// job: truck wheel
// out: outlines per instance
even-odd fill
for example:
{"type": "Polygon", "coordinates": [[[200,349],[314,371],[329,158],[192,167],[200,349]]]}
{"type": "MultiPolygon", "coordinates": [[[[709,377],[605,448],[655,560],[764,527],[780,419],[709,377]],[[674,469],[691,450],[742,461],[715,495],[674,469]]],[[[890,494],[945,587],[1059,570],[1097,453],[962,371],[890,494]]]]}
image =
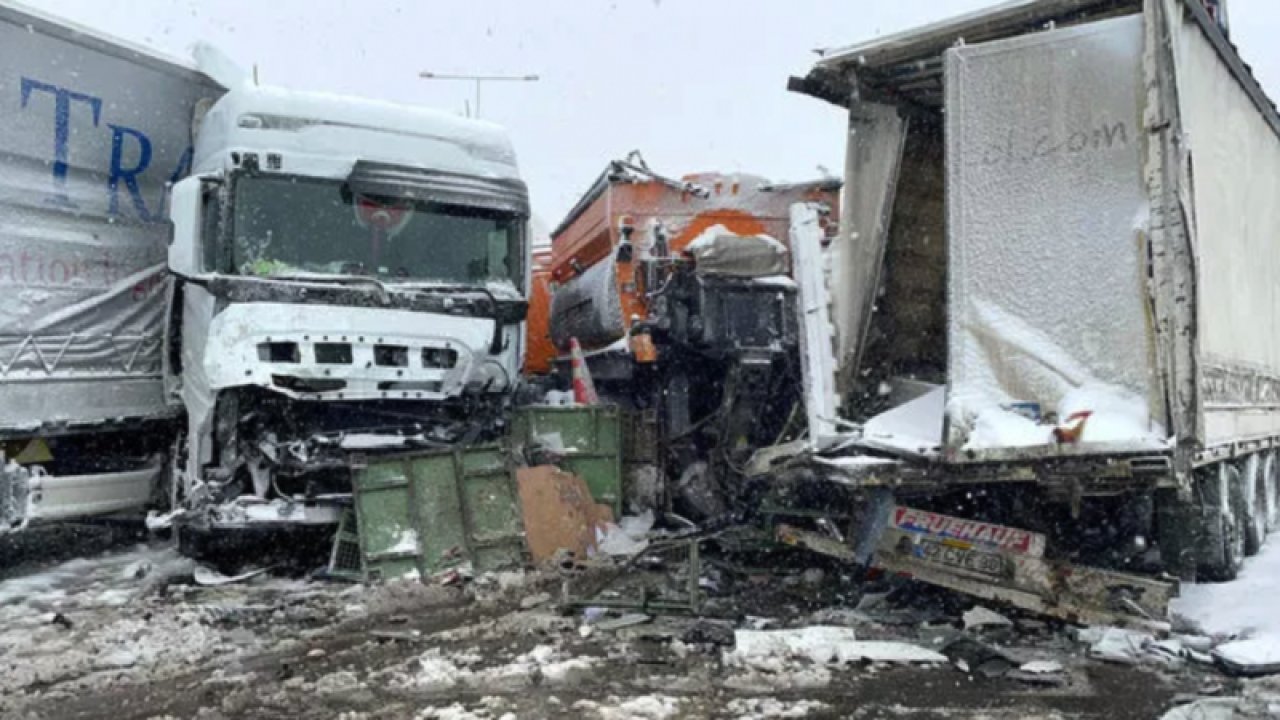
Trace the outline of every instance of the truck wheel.
{"type": "Polygon", "coordinates": [[[1216,548],[1208,554],[1201,567],[1201,574],[1208,579],[1216,581],[1229,581],[1237,578],[1245,556],[1246,533],[1244,520],[1248,514],[1239,469],[1230,463],[1225,462],[1205,473],[1200,480],[1205,509],[1202,525],[1204,529],[1202,534],[1206,542],[1216,544],[1216,548]]]}
{"type": "Polygon", "coordinates": [[[1245,530],[1245,555],[1250,556],[1256,555],[1261,549],[1267,538],[1267,520],[1268,496],[1261,454],[1255,453],[1248,458],[1241,469],[1236,470],[1240,473],[1239,483],[1245,506],[1245,515],[1243,519],[1245,530]]]}
{"type": "Polygon", "coordinates": [[[1223,463],[1220,472],[1225,476],[1222,487],[1225,493],[1226,510],[1223,523],[1224,560],[1221,574],[1218,579],[1224,581],[1234,580],[1238,575],[1247,554],[1247,505],[1242,473],[1238,467],[1230,463],[1223,463]]]}

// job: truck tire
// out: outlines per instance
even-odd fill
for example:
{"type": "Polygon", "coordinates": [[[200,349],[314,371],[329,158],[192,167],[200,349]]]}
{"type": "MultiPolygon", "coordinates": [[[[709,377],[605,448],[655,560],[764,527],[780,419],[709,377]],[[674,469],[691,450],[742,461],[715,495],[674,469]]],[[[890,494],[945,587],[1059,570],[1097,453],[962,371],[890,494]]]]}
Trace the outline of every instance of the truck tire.
{"type": "Polygon", "coordinates": [[[1202,474],[1200,480],[1205,512],[1202,521],[1204,528],[1202,535],[1206,541],[1217,546],[1208,548],[1207,558],[1201,564],[1200,574],[1212,581],[1230,581],[1237,577],[1245,559],[1247,509],[1241,471],[1230,462],[1224,462],[1202,474]]]}
{"type": "Polygon", "coordinates": [[[1263,453],[1253,453],[1240,467],[1242,493],[1245,503],[1245,555],[1250,556],[1257,555],[1266,541],[1268,530],[1267,516],[1268,502],[1267,486],[1263,472],[1263,453]]]}

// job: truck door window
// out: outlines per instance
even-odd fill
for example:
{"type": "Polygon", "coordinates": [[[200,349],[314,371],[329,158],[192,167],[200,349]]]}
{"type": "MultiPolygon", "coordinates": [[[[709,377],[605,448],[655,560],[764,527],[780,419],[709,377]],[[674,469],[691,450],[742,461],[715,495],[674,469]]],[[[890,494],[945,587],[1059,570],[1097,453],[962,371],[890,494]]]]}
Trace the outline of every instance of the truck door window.
{"type": "Polygon", "coordinates": [[[203,228],[201,236],[203,245],[201,249],[203,256],[203,265],[205,270],[216,272],[222,270],[224,263],[220,261],[220,250],[223,246],[218,241],[219,218],[221,207],[218,190],[212,189],[203,194],[202,220],[203,228]]]}

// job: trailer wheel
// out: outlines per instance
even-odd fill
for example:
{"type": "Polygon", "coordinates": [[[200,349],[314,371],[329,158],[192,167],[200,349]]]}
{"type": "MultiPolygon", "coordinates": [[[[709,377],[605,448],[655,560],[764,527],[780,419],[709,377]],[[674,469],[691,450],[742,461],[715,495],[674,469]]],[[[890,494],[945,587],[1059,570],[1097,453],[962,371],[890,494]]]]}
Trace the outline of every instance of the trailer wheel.
{"type": "Polygon", "coordinates": [[[1261,549],[1267,538],[1269,497],[1263,469],[1262,454],[1254,453],[1245,462],[1241,472],[1240,483],[1246,507],[1244,520],[1245,530],[1245,555],[1250,556],[1256,555],[1261,549]]]}
{"type": "Polygon", "coordinates": [[[1220,486],[1224,493],[1225,511],[1223,515],[1223,540],[1224,544],[1222,572],[1218,579],[1224,581],[1235,580],[1247,554],[1247,503],[1243,476],[1239,467],[1231,463],[1222,463],[1220,473],[1223,479],[1220,486]]]}
{"type": "Polygon", "coordinates": [[[1214,470],[1207,472],[1200,480],[1206,513],[1202,521],[1206,542],[1217,543],[1217,548],[1210,551],[1201,568],[1201,573],[1208,579],[1218,581],[1230,581],[1237,577],[1245,557],[1247,505],[1240,470],[1234,464],[1223,462],[1214,470]]]}

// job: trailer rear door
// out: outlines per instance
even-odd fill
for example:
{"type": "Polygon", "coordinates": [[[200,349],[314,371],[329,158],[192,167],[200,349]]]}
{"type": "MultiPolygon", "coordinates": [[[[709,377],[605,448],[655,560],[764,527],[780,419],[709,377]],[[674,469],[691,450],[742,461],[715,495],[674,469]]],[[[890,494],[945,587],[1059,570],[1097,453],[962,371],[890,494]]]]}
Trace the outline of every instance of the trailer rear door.
{"type": "Polygon", "coordinates": [[[1151,419],[1163,417],[1162,397],[1153,359],[1154,336],[1148,313],[1145,233],[1148,202],[1143,176],[1142,74],[1143,22],[1140,14],[948,50],[945,56],[949,260],[949,382],[946,447],[948,457],[962,461],[1163,448],[1164,431],[1151,419]]]}

